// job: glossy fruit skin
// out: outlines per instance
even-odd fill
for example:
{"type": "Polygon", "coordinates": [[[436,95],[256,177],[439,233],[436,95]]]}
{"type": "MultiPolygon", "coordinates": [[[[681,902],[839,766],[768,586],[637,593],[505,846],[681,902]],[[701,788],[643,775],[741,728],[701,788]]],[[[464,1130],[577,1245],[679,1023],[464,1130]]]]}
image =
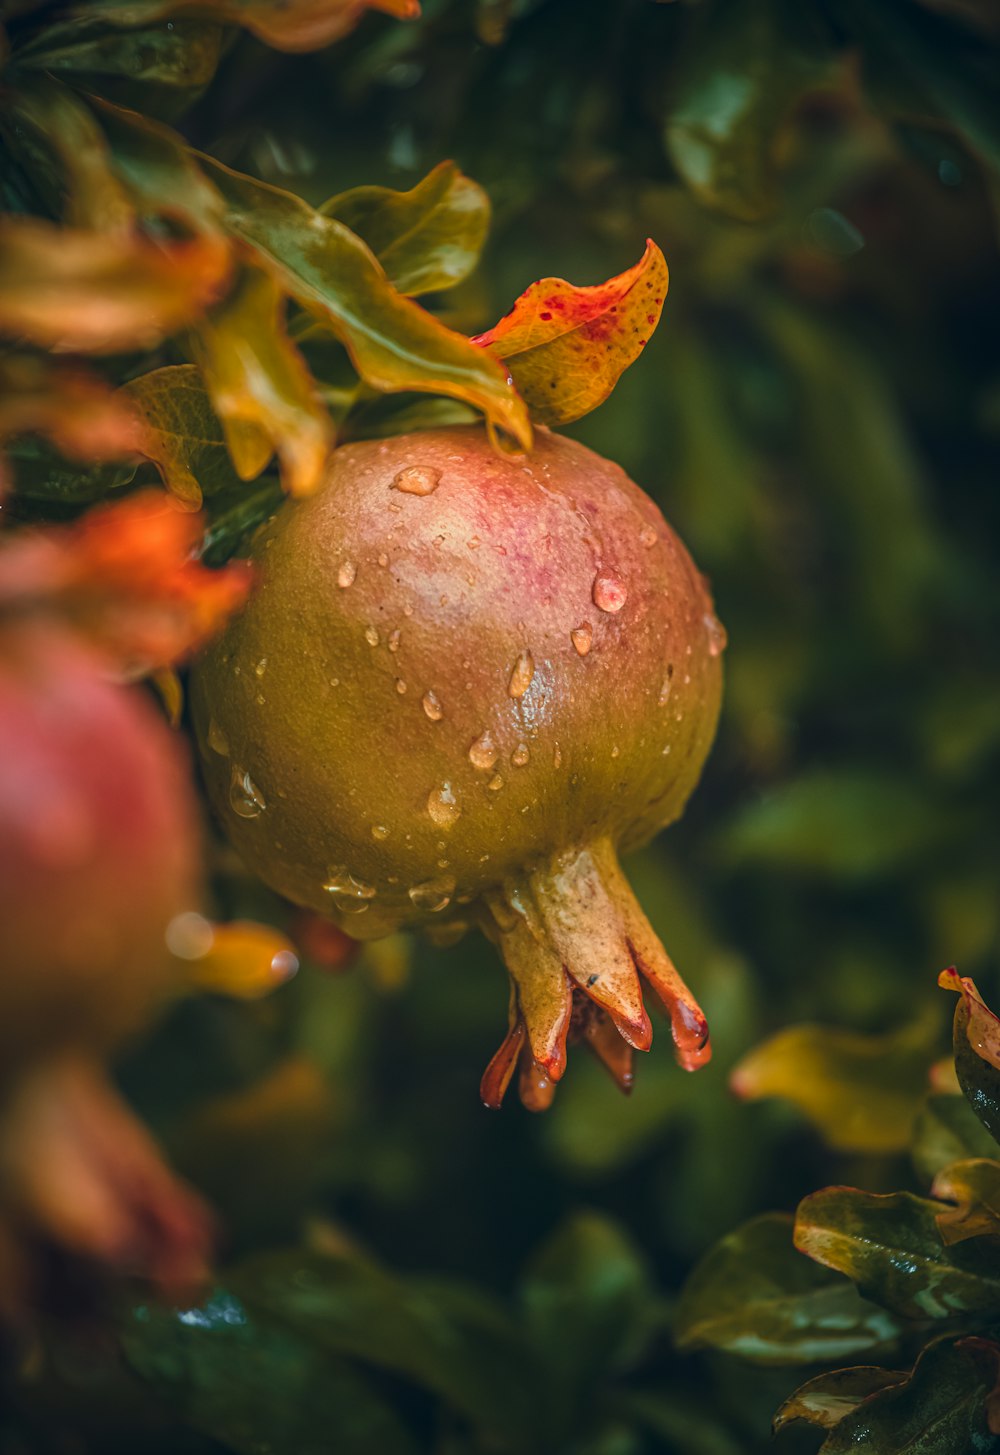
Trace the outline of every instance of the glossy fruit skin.
{"type": "Polygon", "coordinates": [[[259,585],[248,606],[196,664],[192,684],[193,708],[210,794],[246,863],[291,900],[327,912],[351,934],[366,939],[400,927],[446,921],[515,872],[597,838],[630,848],[678,817],[700,773],[714,734],[720,699],[722,636],[705,583],[655,505],[619,468],[572,441],[541,430],[530,456],[501,457],[477,427],[436,430],[340,448],[322,491],[304,502],[284,506],[253,542],[259,585]]]}
{"type": "Polygon", "coordinates": [[[199,835],[189,769],[178,741],[139,689],[113,685],[94,656],[64,631],[41,620],[11,622],[0,628],[0,1063],[3,1080],[15,1080],[25,1066],[71,1051],[101,1056],[142,1025],[165,994],[174,975],[163,935],[171,917],[198,902],[199,835]]]}

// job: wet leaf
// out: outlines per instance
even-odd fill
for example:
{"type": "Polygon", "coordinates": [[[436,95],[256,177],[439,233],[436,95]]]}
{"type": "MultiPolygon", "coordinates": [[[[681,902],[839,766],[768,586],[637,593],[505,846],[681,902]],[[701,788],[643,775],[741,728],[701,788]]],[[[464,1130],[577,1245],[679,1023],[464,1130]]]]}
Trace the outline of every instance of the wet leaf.
{"type": "Polygon", "coordinates": [[[279,1322],[248,1310],[233,1294],[220,1287],[203,1305],[176,1310],[144,1305],[136,1308],[121,1338],[128,1360],[139,1375],[157,1388],[175,1421],[202,1431],[242,1455],[260,1455],[261,1449],[290,1450],[334,1447],[345,1455],[369,1455],[373,1449],[388,1455],[414,1455],[416,1446],[396,1417],[356,1371],[279,1322]]]}
{"type": "Polygon", "coordinates": [[[138,235],[110,234],[58,227],[36,219],[6,217],[0,224],[0,331],[59,352],[111,353],[150,347],[191,322],[223,291],[229,268],[229,250],[223,242],[206,238],[179,242],[156,242],[138,235]]]}
{"type": "Polygon", "coordinates": [[[763,1364],[832,1361],[891,1340],[899,1330],[892,1316],[859,1296],[857,1290],[843,1278],[831,1276],[797,1253],[792,1241],[793,1220],[782,1213],[761,1214],[721,1240],[699,1263],[683,1288],[678,1308],[675,1332],[680,1348],[712,1347],[763,1364]]]}
{"type": "Polygon", "coordinates": [[[800,1386],[776,1413],[773,1424],[775,1433],[792,1422],[804,1421],[825,1429],[832,1429],[863,1401],[882,1390],[903,1383],[908,1377],[907,1372],[881,1368],[877,1366],[857,1366],[824,1373],[800,1386]]]}
{"type": "Polygon", "coordinates": [[[813,1259],[850,1277],[865,1296],[898,1314],[914,1320],[943,1319],[966,1313],[988,1314],[1000,1304],[1000,1259],[982,1247],[971,1244],[945,1248],[936,1222],[943,1205],[905,1192],[879,1196],[850,1188],[831,1187],[810,1195],[799,1206],[795,1226],[795,1245],[813,1259]]]}
{"type": "Polygon", "coordinates": [[[932,1094],[927,1100],[916,1121],[912,1152],[914,1163],[921,1176],[929,1183],[940,1171],[953,1163],[971,1158],[991,1158],[995,1156],[997,1145],[983,1125],[964,1096],[960,1094],[932,1094]]]}
{"type": "Polygon", "coordinates": [[[453,1284],[395,1277],[357,1256],[334,1257],[297,1251],[256,1257],[240,1266],[233,1285],[247,1303],[308,1339],[329,1356],[349,1356],[393,1372],[429,1390],[486,1430],[523,1432],[529,1422],[533,1390],[532,1376],[507,1317],[484,1295],[453,1284]]]}
{"type": "Polygon", "coordinates": [[[441,162],[411,190],[403,192],[377,186],[362,186],[331,198],[319,211],[335,219],[362,238],[381,263],[392,283],[402,294],[413,295],[446,289],[463,280],[477,264],[489,224],[490,206],[486,193],[473,181],[464,175],[453,161],[441,162]]]}
{"type": "Polygon", "coordinates": [[[174,365],[151,371],[130,382],[122,391],[140,411],[150,430],[145,453],[155,464],[167,488],[181,501],[193,507],[200,505],[203,497],[240,483],[229,454],[222,425],[212,408],[200,371],[196,365],[174,365]]]}
{"type": "Polygon", "coordinates": [[[192,347],[213,407],[223,426],[230,455],[239,478],[249,480],[260,474],[276,451],[281,464],[282,480],[290,495],[306,496],[320,484],[334,441],[333,423],[320,402],[306,364],[285,331],[283,296],[271,276],[246,269],[231,294],[202,320],[192,337],[192,347]]]}
{"type": "Polygon", "coordinates": [[[667,118],[665,136],[668,152],[682,178],[701,201],[743,221],[756,221],[771,211],[777,202],[777,153],[780,130],[803,95],[830,77],[833,54],[815,16],[792,0],[737,0],[727,8],[724,20],[713,13],[702,16],[677,60],[678,87],[667,118]]]}
{"type": "Polygon", "coordinates": [[[176,918],[168,928],[168,948],[182,963],[183,976],[187,983],[198,990],[245,1000],[256,1000],[269,994],[289,980],[299,969],[299,961],[295,949],[286,936],[270,926],[250,921],[236,921],[214,924],[199,914],[192,912],[176,918]]]}
{"type": "Polygon", "coordinates": [[[280,483],[273,479],[266,479],[250,491],[244,486],[212,496],[207,505],[209,519],[204,532],[200,554],[203,561],[210,566],[222,565],[235,555],[242,554],[254,530],[274,513],[283,502],[284,496],[280,483]]]}
{"type": "Polygon", "coordinates": [[[852,1455],[859,1451],[874,1455],[986,1455],[994,1446],[987,1407],[1000,1379],[1000,1347],[988,1339],[970,1338],[936,1340],[923,1351],[911,1373],[869,1369],[842,1370],[807,1383],[781,1408],[775,1422],[776,1429],[798,1418],[831,1430],[819,1455],[852,1455]]]}
{"type": "Polygon", "coordinates": [[[346,347],[357,370],[368,385],[385,392],[404,390],[443,394],[466,401],[485,413],[491,425],[506,430],[526,449],[530,444],[530,426],[524,404],[506,380],[505,371],[464,339],[443,326],[421,307],[394,290],[366,246],[340,223],[320,215],[295,196],[202,158],[203,165],[227,202],[226,226],[296,300],[325,322],[346,347]]]}
{"type": "Polygon", "coordinates": [[[749,1100],[777,1096],[793,1103],[813,1123],[830,1147],[844,1151],[892,1152],[908,1147],[915,1119],[925,1095],[936,1029],[936,1017],[926,1018],[884,1035],[866,1035],[819,1025],[789,1026],[750,1052],[733,1071],[730,1084],[735,1093],[749,1100]]]}
{"type": "Polygon", "coordinates": [[[292,52],[319,49],[348,34],[370,9],[403,19],[413,19],[420,14],[419,0],[88,0],[88,13],[123,26],[135,26],[191,11],[214,20],[243,26],[267,44],[277,49],[292,52]]]}
{"type": "Polygon", "coordinates": [[[945,988],[957,991],[960,997],[955,1013],[953,1032],[955,1068],[962,1091],[978,1117],[994,1139],[1000,1145],[1000,1020],[983,1002],[973,981],[951,969],[942,972],[938,982],[945,988]]]}
{"type": "Polygon", "coordinates": [[[668,269],[661,250],[649,239],[643,257],[632,268],[600,285],[578,287],[558,278],[545,278],[533,284],[518,298],[511,311],[492,328],[472,341],[508,365],[518,389],[538,422],[553,425],[569,423],[592,411],[609,396],[623,371],[638,358],[659,320],[668,285],[668,269]]]}
{"type": "MultiPolygon", "coordinates": [[[[178,22],[171,27],[152,25],[142,28],[122,29],[84,17],[47,25],[17,51],[17,64],[24,69],[45,71],[51,74],[90,78],[119,78],[135,83],[185,90],[203,87],[212,79],[218,65],[222,35],[221,26],[199,20],[178,22]]],[[[87,17],[95,14],[97,7],[87,6],[87,17]]]]}
{"type": "Polygon", "coordinates": [[[765,865],[836,880],[861,880],[900,869],[929,848],[942,831],[941,818],[912,781],[852,768],[833,771],[815,769],[773,789],[738,812],[724,831],[720,846],[726,862],[736,865],[765,865]]]}
{"type": "Polygon", "coordinates": [[[954,1208],[939,1212],[937,1218],[938,1229],[944,1243],[949,1246],[973,1237],[1000,1235],[1000,1163],[991,1159],[976,1158],[958,1162],[941,1171],[935,1179],[931,1194],[936,1198],[957,1204],[954,1208]]]}

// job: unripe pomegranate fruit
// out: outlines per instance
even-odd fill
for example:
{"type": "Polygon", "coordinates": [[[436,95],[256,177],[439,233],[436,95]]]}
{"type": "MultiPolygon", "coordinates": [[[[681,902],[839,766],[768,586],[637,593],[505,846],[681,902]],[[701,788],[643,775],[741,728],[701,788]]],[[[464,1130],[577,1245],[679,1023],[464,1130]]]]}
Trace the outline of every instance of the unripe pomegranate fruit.
{"type": "Polygon", "coordinates": [[[576,443],[541,430],[531,456],[501,457],[478,427],[435,430],[340,448],[321,492],[280,510],[253,542],[260,583],[248,606],[195,665],[191,697],[210,793],[238,850],[267,883],[301,905],[324,911],[355,938],[375,938],[408,925],[455,933],[474,921],[499,945],[512,979],[510,1032],[484,1076],[483,1099],[496,1105],[520,1060],[522,1097],[532,1108],[546,1105],[564,1068],[567,1037],[586,1040],[626,1088],[631,1080],[631,1048],[647,1049],[652,1034],[640,991],[640,970],[669,1009],[680,1062],[691,1070],[709,1056],[705,1020],[649,925],[618,865],[617,851],[641,844],[680,814],[708,754],[718,716],[724,638],[703,579],[651,500],[617,467],[576,443]]]}

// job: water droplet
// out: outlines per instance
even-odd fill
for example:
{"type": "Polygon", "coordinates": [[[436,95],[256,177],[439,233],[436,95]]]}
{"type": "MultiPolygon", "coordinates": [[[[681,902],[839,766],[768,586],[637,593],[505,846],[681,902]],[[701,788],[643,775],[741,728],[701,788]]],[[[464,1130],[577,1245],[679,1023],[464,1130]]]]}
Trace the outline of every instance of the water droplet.
{"type": "Polygon", "coordinates": [[[403,607],[403,613],[407,618],[412,617],[414,609],[411,603],[406,603],[403,607]]]}
{"type": "Polygon", "coordinates": [[[534,661],[531,653],[526,650],[520,653],[515,662],[508,684],[508,693],[513,698],[519,698],[524,695],[531,683],[534,673],[534,661]]]}
{"type": "Polygon", "coordinates": [[[487,785],[488,790],[495,792],[500,790],[503,786],[504,780],[500,774],[495,774],[491,779],[487,785]]]}
{"type": "Polygon", "coordinates": [[[404,469],[397,473],[393,482],[393,487],[401,492],[421,496],[430,495],[437,487],[441,478],[440,471],[432,467],[413,466],[404,469]]]}
{"type": "Polygon", "coordinates": [[[511,756],[511,761],[514,766],[518,767],[522,767],[526,765],[530,758],[530,752],[528,746],[521,742],[515,749],[511,756]]]}
{"type": "Polygon", "coordinates": [[[595,578],[592,590],[593,601],[600,610],[609,613],[616,613],[622,609],[626,602],[628,593],[625,585],[617,575],[609,571],[600,571],[595,578]]]}
{"type": "Polygon", "coordinates": [[[593,637],[592,629],[589,623],[584,622],[570,632],[572,644],[581,657],[587,655],[591,648],[593,637]]]}
{"type": "Polygon", "coordinates": [[[486,731],[471,744],[468,751],[469,760],[475,768],[484,771],[490,770],[494,767],[498,757],[498,751],[488,731],[486,731]]]}
{"type": "Polygon", "coordinates": [[[345,589],[353,585],[356,578],[356,567],[354,563],[348,560],[343,562],[338,569],[337,578],[337,583],[340,588],[345,589]]]}
{"type": "Polygon", "coordinates": [[[563,759],[561,750],[558,744],[556,743],[553,754],[553,766],[557,769],[561,767],[563,759]]]}
{"type": "Polygon", "coordinates": [[[620,747],[616,745],[612,747],[611,756],[614,759],[620,756],[620,747]]]}
{"type": "Polygon", "coordinates": [[[370,626],[366,628],[364,635],[368,644],[373,647],[378,647],[380,639],[376,627],[370,626]]]}
{"type": "Polygon", "coordinates": [[[456,881],[452,876],[446,876],[439,879],[433,879],[416,884],[408,889],[408,896],[416,909],[437,914],[447,908],[455,891],[456,881]]]}
{"type": "Polygon", "coordinates": [[[214,718],[210,718],[207,733],[207,739],[208,745],[213,751],[221,756],[228,756],[230,751],[229,740],[214,718]]]}
{"type": "Polygon", "coordinates": [[[377,895],[375,887],[357,878],[345,870],[341,865],[328,870],[330,877],[323,887],[341,912],[349,914],[359,914],[368,910],[370,901],[377,895]]]}
{"type": "Polygon", "coordinates": [[[663,747],[661,755],[666,756],[670,755],[671,751],[671,744],[668,743],[663,747]]]}
{"type": "Polygon", "coordinates": [[[389,635],[387,644],[390,652],[397,652],[400,644],[401,634],[400,629],[394,629],[389,635]]]}
{"type": "Polygon", "coordinates": [[[378,555],[377,560],[378,565],[383,568],[388,567],[389,559],[387,553],[383,552],[378,555]]]}
{"type": "Polygon", "coordinates": [[[662,683],[658,698],[658,705],[662,707],[668,703],[672,692],[672,679],[673,673],[672,668],[668,667],[667,673],[662,683]]]}
{"type": "Polygon", "coordinates": [[[266,701],[265,696],[261,693],[257,693],[255,700],[258,705],[264,705],[266,701]]]}
{"type": "Polygon", "coordinates": [[[422,705],[425,715],[432,721],[440,721],[444,715],[443,709],[439,700],[433,691],[428,690],[424,695],[422,699],[422,705]]]}
{"type": "Polygon", "coordinates": [[[682,681],[683,685],[688,686],[691,682],[691,674],[686,672],[683,677],[682,681]]]}
{"type": "Polygon", "coordinates": [[[451,784],[447,782],[432,790],[427,799],[427,810],[434,823],[439,827],[445,829],[453,827],[462,812],[456,800],[451,784]]]}
{"type": "Polygon", "coordinates": [[[396,692],[400,695],[404,695],[408,691],[406,682],[402,678],[397,678],[395,681],[395,686],[396,692]]]}
{"type": "Polygon", "coordinates": [[[728,639],[726,631],[723,625],[713,613],[707,613],[703,619],[708,633],[709,643],[708,641],[710,656],[717,657],[725,650],[728,639]]]}
{"type": "Polygon", "coordinates": [[[235,765],[232,769],[229,795],[231,807],[238,816],[248,819],[257,817],[266,807],[266,801],[258,788],[253,782],[248,772],[235,765]]]}
{"type": "Polygon", "coordinates": [[[473,536],[467,543],[467,548],[473,551],[479,549],[481,544],[480,540],[477,536],[473,536]]]}
{"type": "Polygon", "coordinates": [[[340,680],[338,677],[334,677],[329,680],[329,685],[335,688],[340,685],[340,680]]]}
{"type": "Polygon", "coordinates": [[[255,664],[255,673],[258,678],[262,677],[266,671],[267,667],[267,659],[265,655],[255,664]]]}
{"type": "Polygon", "coordinates": [[[658,538],[657,533],[652,527],[645,527],[640,534],[640,540],[643,546],[648,549],[652,548],[656,543],[658,538]]]}
{"type": "Polygon", "coordinates": [[[389,836],[390,831],[387,826],[380,824],[373,824],[371,827],[371,834],[374,839],[379,842],[385,841],[389,836]]]}

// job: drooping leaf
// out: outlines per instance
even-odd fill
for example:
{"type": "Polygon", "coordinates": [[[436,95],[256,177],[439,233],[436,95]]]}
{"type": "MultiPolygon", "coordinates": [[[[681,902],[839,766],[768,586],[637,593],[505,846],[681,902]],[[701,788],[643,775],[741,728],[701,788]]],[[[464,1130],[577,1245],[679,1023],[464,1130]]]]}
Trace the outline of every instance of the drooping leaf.
{"type": "Polygon", "coordinates": [[[908,1377],[907,1372],[872,1366],[855,1366],[824,1373],[800,1386],[779,1408],[773,1422],[774,1433],[796,1421],[804,1421],[824,1429],[832,1429],[861,1403],[884,1389],[903,1383],[908,1377]]]}
{"type": "Polygon", "coordinates": [[[344,344],[366,384],[388,393],[403,390],[443,394],[471,403],[485,414],[491,425],[508,431],[524,449],[530,447],[530,425],[524,404],[509,383],[504,369],[393,288],[366,246],[342,224],[320,215],[294,195],[241,174],[203,157],[200,161],[226,201],[226,226],[296,300],[325,322],[344,344]]]}
{"type": "Polygon", "coordinates": [[[213,410],[200,371],[196,365],[170,365],[140,376],[125,386],[123,392],[139,410],[150,428],[145,453],[155,464],[167,488],[181,501],[193,507],[200,506],[203,497],[239,483],[228,450],[222,424],[213,410]]]}
{"type": "Polygon", "coordinates": [[[357,1256],[334,1257],[299,1251],[260,1255],[241,1265],[232,1276],[233,1287],[246,1302],[312,1342],[329,1356],[348,1356],[400,1375],[430,1391],[485,1429],[501,1433],[528,1429],[534,1400],[530,1365],[518,1347],[513,1327],[502,1311],[484,1296],[458,1285],[420,1280],[401,1280],[357,1256]]]}
{"type": "Polygon", "coordinates": [[[333,197],[320,208],[321,213],[337,220],[361,237],[378,259],[394,286],[403,294],[414,295],[450,288],[466,277],[477,264],[489,224],[490,206],[486,193],[450,160],[439,164],[413,188],[404,192],[377,186],[361,186],[333,197]]]}
{"type": "Polygon", "coordinates": [[[845,1370],[813,1380],[794,1395],[779,1412],[775,1427],[803,1418],[830,1430],[819,1455],[986,1455],[996,1446],[990,1406],[1000,1382],[1000,1347],[991,1340],[971,1337],[934,1341],[921,1354],[912,1371],[845,1370]],[[852,1408],[841,1409],[846,1400],[837,1398],[839,1391],[860,1395],[852,1408]]]}
{"type": "Polygon", "coordinates": [[[493,327],[472,341],[506,364],[537,421],[552,425],[568,423],[592,411],[609,396],[623,371],[638,358],[659,320],[669,281],[666,261],[657,245],[648,239],[643,257],[632,268],[600,285],[578,287],[558,278],[546,278],[532,284],[516,301],[511,311],[493,327]]]}
{"type": "Polygon", "coordinates": [[[668,114],[665,135],[668,152],[682,178],[700,200],[742,221],[756,221],[772,210],[777,200],[777,146],[780,130],[803,95],[830,77],[832,52],[812,10],[784,0],[734,0],[723,17],[706,13],[695,26],[677,61],[678,86],[668,114]]]}
{"type": "Polygon", "coordinates": [[[681,1348],[712,1347],[759,1363],[774,1364],[836,1360],[894,1339],[899,1327],[892,1315],[865,1300],[845,1279],[831,1276],[797,1253],[792,1241],[793,1220],[784,1214],[763,1214],[726,1236],[700,1262],[684,1286],[677,1312],[675,1334],[681,1348]]]}
{"type": "Polygon", "coordinates": [[[987,1314],[1000,1304],[1000,1260],[973,1242],[946,1249],[936,1223],[942,1204],[903,1192],[886,1195],[871,1194],[851,1188],[829,1187],[809,1196],[799,1205],[795,1225],[795,1246],[818,1262],[849,1276],[864,1295],[903,1317],[917,1320],[942,1319],[965,1313],[987,1314]]]}
{"type": "Polygon", "coordinates": [[[751,1100],[774,1095],[792,1102],[814,1124],[830,1147],[845,1151],[887,1152],[904,1150],[909,1144],[915,1118],[925,1095],[937,1018],[926,1018],[883,1035],[871,1036],[819,1025],[794,1026],[781,1031],[750,1052],[733,1070],[730,1085],[737,1094],[751,1100]]]}
{"type": "Polygon", "coordinates": [[[958,992],[960,997],[955,1013],[953,1032],[953,1044],[956,1073],[963,1092],[978,1117],[994,1139],[1000,1144],[1000,1020],[983,1002],[973,981],[952,969],[942,972],[938,982],[944,987],[958,992]]]}
{"type": "Polygon", "coordinates": [[[997,1145],[962,1094],[935,1093],[929,1096],[916,1121],[912,1150],[914,1164],[919,1174],[930,1184],[941,1170],[956,1162],[972,1158],[995,1158],[997,1145]]]}
{"type": "Polygon", "coordinates": [[[307,367],[285,330],[283,297],[271,275],[247,269],[227,298],[203,318],[192,336],[192,345],[211,403],[223,426],[230,456],[238,475],[246,481],[259,475],[275,452],[281,464],[283,482],[291,495],[306,496],[320,484],[334,440],[333,424],[320,402],[307,367]]]}
{"type": "Polygon", "coordinates": [[[159,1391],[175,1420],[206,1433],[240,1455],[259,1455],[263,1448],[283,1451],[334,1448],[345,1455],[370,1455],[374,1449],[386,1455],[415,1455],[416,1445],[386,1403],[379,1399],[357,1371],[281,1323],[249,1310],[231,1293],[221,1287],[201,1306],[176,1310],[140,1304],[122,1334],[122,1343],[132,1368],[159,1391]]]}
{"type": "Polygon", "coordinates": [[[932,1189],[933,1197],[953,1203],[957,1206],[939,1212],[937,1218],[938,1229],[945,1244],[949,1245],[979,1236],[1000,1237],[1000,1162],[990,1159],[977,1158],[958,1162],[940,1172],[935,1179],[932,1189]]]}
{"type": "Polygon", "coordinates": [[[354,28],[369,8],[403,19],[412,19],[420,14],[419,0],[88,0],[88,13],[126,27],[141,25],[189,11],[224,23],[242,25],[267,44],[282,51],[297,52],[319,49],[340,38],[354,28]]]}
{"type": "Polygon", "coordinates": [[[58,352],[112,353],[153,346],[192,321],[223,292],[229,269],[229,249],[223,241],[206,238],[160,243],[138,235],[112,234],[57,227],[41,220],[9,217],[0,222],[0,331],[58,352]]]}
{"type": "Polygon", "coordinates": [[[86,16],[45,25],[17,51],[18,67],[78,79],[121,79],[133,85],[159,86],[182,92],[203,87],[213,78],[219,61],[222,33],[219,24],[187,20],[169,26],[155,25],[126,29],[102,23],[96,17],[97,7],[88,6],[86,16]]]}

